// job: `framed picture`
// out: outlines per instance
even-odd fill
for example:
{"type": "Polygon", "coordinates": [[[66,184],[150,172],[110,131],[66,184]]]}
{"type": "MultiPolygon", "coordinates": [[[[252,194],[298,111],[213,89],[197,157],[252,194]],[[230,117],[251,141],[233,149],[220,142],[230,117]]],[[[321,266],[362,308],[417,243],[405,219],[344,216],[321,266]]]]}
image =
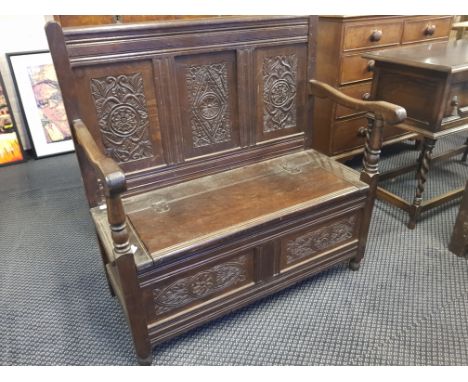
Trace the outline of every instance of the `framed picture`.
{"type": "Polygon", "coordinates": [[[23,116],[28,128],[28,133],[32,143],[34,152],[37,158],[73,151],[74,146],[58,82],[50,53],[46,51],[35,51],[33,52],[7,53],[7,57],[22,109],[23,116]]]}
{"type": "Polygon", "coordinates": [[[3,80],[0,73],[0,166],[20,162],[24,160],[24,154],[11,110],[9,101],[6,92],[3,80]]]}

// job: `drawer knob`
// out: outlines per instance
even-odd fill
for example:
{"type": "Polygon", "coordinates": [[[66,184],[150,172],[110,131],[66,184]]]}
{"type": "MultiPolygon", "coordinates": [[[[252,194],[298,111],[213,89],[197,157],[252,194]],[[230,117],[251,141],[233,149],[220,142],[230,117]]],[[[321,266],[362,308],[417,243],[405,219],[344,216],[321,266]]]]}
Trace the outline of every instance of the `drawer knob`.
{"type": "Polygon", "coordinates": [[[428,36],[432,36],[435,32],[436,28],[436,25],[432,24],[432,25],[427,24],[424,30],[424,35],[428,36]]]}
{"type": "Polygon", "coordinates": [[[370,93],[368,92],[366,92],[362,94],[361,97],[362,100],[369,100],[370,98],[370,93]]]}
{"type": "Polygon", "coordinates": [[[368,127],[365,127],[361,126],[358,130],[357,135],[360,137],[366,137],[368,129],[366,128],[368,127]]]}
{"type": "Polygon", "coordinates": [[[367,69],[369,72],[373,72],[374,70],[375,64],[375,60],[369,60],[367,64],[367,69]]]}
{"type": "Polygon", "coordinates": [[[375,30],[371,33],[370,37],[370,41],[375,42],[377,42],[381,40],[382,36],[382,31],[380,30],[375,30]]]}

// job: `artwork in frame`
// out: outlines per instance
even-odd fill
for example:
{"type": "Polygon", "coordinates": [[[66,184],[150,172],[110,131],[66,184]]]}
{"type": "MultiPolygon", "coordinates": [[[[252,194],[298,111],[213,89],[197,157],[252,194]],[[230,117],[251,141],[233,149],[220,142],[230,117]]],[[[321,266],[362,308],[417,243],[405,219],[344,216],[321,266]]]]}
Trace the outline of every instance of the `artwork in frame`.
{"type": "Polygon", "coordinates": [[[74,146],[60,90],[51,56],[48,51],[8,53],[7,57],[20,101],[24,119],[28,127],[28,132],[37,158],[73,151],[74,146]]]}
{"type": "Polygon", "coordinates": [[[16,127],[13,115],[11,111],[10,105],[2,77],[0,76],[0,166],[20,162],[24,160],[24,155],[19,136],[16,127]]]}

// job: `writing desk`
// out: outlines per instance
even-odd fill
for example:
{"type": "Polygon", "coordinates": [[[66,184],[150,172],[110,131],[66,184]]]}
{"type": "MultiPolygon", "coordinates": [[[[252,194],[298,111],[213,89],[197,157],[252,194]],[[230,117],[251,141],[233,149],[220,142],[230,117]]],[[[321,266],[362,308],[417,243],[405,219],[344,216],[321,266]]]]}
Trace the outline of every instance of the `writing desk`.
{"type": "Polygon", "coordinates": [[[422,212],[440,205],[462,195],[463,187],[423,202],[423,195],[431,161],[444,159],[463,152],[462,160],[466,160],[468,152],[468,139],[462,147],[443,154],[436,158],[432,158],[432,152],[437,140],[442,137],[468,130],[468,40],[459,40],[455,41],[436,43],[382,50],[365,53],[363,57],[374,61],[374,76],[371,94],[372,99],[391,102],[406,108],[408,118],[396,126],[409,132],[417,133],[423,140],[422,149],[417,163],[382,174],[380,179],[387,179],[415,169],[417,170],[417,184],[414,198],[412,204],[379,186],[378,197],[408,212],[410,217],[408,228],[415,228],[417,220],[422,212]]]}

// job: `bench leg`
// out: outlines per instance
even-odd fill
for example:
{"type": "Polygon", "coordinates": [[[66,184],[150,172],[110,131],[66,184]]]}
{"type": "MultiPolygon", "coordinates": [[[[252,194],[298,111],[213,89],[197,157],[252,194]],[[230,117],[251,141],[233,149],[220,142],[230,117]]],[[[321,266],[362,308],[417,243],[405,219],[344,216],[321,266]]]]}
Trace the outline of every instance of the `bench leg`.
{"type": "Polygon", "coordinates": [[[117,253],[115,262],[120,283],[122,289],[119,294],[123,297],[121,302],[125,305],[125,311],[129,324],[132,335],[137,360],[140,365],[150,365],[152,361],[152,348],[149,337],[145,310],[143,302],[142,293],[140,286],[137,279],[137,273],[133,255],[126,250],[126,253],[122,255],[117,253]]]}
{"type": "Polygon", "coordinates": [[[354,258],[349,261],[348,266],[351,270],[356,271],[360,269],[360,266],[361,258],[354,258]]]}
{"type": "Polygon", "coordinates": [[[139,365],[144,366],[151,366],[153,358],[152,351],[150,354],[145,357],[144,357],[137,355],[137,360],[139,364],[139,365]]]}

